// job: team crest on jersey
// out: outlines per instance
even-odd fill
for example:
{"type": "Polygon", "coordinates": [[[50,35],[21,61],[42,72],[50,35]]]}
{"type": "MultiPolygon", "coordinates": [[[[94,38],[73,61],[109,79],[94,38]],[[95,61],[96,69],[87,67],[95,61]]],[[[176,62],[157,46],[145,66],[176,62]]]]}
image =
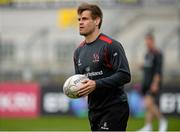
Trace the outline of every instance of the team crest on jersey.
{"type": "Polygon", "coordinates": [[[95,63],[99,62],[99,54],[95,53],[93,55],[93,62],[95,63]]]}

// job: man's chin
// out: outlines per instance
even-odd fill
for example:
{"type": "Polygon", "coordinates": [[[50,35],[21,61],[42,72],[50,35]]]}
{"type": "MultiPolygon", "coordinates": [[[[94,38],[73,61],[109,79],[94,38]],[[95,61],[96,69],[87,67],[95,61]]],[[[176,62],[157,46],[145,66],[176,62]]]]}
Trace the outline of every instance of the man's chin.
{"type": "Polygon", "coordinates": [[[80,32],[80,35],[85,36],[87,36],[87,33],[84,33],[80,32]]]}

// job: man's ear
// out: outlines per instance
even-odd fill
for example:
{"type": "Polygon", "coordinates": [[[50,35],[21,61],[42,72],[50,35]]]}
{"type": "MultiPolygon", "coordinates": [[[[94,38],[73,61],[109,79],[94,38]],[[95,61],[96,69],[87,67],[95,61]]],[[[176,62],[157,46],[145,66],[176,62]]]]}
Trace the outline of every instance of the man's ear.
{"type": "Polygon", "coordinates": [[[98,26],[100,22],[100,18],[98,16],[95,20],[96,27],[97,26],[98,26]]]}

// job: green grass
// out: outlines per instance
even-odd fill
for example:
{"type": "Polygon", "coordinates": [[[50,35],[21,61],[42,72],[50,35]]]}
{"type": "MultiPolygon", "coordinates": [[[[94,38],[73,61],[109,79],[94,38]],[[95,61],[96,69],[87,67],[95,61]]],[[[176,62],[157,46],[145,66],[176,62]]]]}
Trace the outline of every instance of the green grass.
{"type": "MultiPolygon", "coordinates": [[[[138,130],[142,127],[143,127],[144,123],[144,119],[142,118],[130,118],[128,124],[127,130],[129,131],[133,131],[138,130]]],[[[179,125],[180,121],[180,118],[178,117],[169,117],[167,118],[168,122],[168,131],[180,131],[180,123],[179,125]]],[[[154,131],[158,131],[158,122],[159,121],[155,120],[153,122],[153,129],[154,131]]]]}
{"type": "Polygon", "coordinates": [[[1,119],[0,124],[0,130],[63,130],[89,130],[89,126],[87,118],[79,118],[68,116],[44,116],[46,117],[41,117],[33,119],[23,119],[25,118],[17,119],[1,119]]]}
{"type": "MultiPolygon", "coordinates": [[[[58,130],[65,131],[69,130],[70,131],[74,130],[79,131],[86,131],[90,130],[89,123],[87,118],[79,118],[68,116],[44,116],[38,118],[32,119],[24,118],[26,119],[20,118],[21,119],[5,118],[1,118],[0,121],[0,128],[1,132],[2,130],[6,131],[11,130],[17,131],[18,130],[22,130],[27,131],[25,130],[31,131],[29,130],[34,130],[38,131],[39,130],[43,131],[47,130],[46,131],[58,130]]],[[[129,118],[128,126],[127,129],[128,131],[132,131],[137,130],[142,127],[144,123],[144,119],[140,118],[129,118]]],[[[180,130],[180,124],[179,126],[180,121],[179,117],[169,117],[168,119],[169,123],[169,127],[168,130],[171,131],[176,131],[180,130]]],[[[153,124],[153,125],[155,129],[153,130],[157,130],[158,126],[158,122],[156,120],[153,124]]]]}

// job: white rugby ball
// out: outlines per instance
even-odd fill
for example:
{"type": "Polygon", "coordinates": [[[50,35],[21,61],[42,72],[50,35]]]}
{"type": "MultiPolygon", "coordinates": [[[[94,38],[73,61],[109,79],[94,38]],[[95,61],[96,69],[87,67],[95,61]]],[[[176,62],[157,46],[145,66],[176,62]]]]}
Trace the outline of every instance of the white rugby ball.
{"type": "Polygon", "coordinates": [[[81,74],[77,74],[75,75],[74,75],[68,78],[65,82],[63,86],[63,90],[64,94],[68,96],[70,98],[80,98],[80,97],[77,92],[79,89],[81,85],[82,87],[82,82],[83,80],[87,80],[89,78],[86,76],[81,74]]]}

